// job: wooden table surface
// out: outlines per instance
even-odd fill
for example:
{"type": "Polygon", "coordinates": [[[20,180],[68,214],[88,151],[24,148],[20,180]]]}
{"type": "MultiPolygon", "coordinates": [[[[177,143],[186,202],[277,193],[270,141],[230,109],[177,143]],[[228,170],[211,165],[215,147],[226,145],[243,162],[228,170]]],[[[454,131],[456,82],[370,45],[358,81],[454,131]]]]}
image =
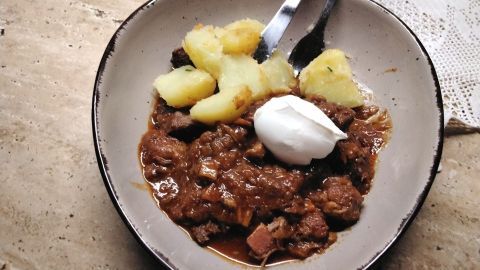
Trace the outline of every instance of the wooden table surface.
{"type": "MultiPolygon", "coordinates": [[[[92,140],[90,116],[93,84],[99,61],[108,41],[117,27],[135,8],[142,4],[143,0],[0,0],[0,244],[0,269],[161,269],[160,265],[143,250],[130,233],[115,210],[107,194],[97,166],[92,140]]],[[[404,236],[382,261],[380,269],[480,269],[480,133],[446,137],[442,162],[443,170],[438,176],[420,213],[404,236]]]]}

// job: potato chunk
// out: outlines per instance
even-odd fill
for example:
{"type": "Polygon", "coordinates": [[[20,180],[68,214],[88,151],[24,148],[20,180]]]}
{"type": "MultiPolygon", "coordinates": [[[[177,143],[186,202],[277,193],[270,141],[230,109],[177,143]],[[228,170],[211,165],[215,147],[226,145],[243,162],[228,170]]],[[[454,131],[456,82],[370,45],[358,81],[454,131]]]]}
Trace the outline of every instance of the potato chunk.
{"type": "Polygon", "coordinates": [[[344,53],[340,50],[336,49],[330,49],[325,51],[315,59],[301,72],[299,77],[300,83],[300,89],[303,95],[308,96],[317,95],[322,96],[327,99],[327,101],[332,102],[349,107],[357,107],[363,105],[364,100],[358,89],[357,85],[352,81],[352,72],[346,58],[344,53]]]}
{"type": "Polygon", "coordinates": [[[266,75],[268,82],[269,88],[271,92],[276,94],[281,93],[287,93],[291,91],[291,88],[295,87],[296,82],[293,69],[291,65],[287,61],[284,56],[280,51],[275,51],[271,57],[260,65],[266,75]]]}
{"type": "Polygon", "coordinates": [[[167,103],[170,106],[178,108],[194,105],[198,101],[212,95],[216,87],[216,82],[207,72],[200,70],[188,65],[176,69],[167,74],[161,75],[155,80],[154,85],[160,95],[167,103]]]}
{"type": "Polygon", "coordinates": [[[221,43],[215,33],[216,33],[214,26],[207,26],[197,25],[194,29],[187,34],[183,42],[183,47],[196,67],[204,70],[211,74],[214,78],[218,78],[220,64],[223,54],[222,52],[223,48],[221,43]]]}
{"type": "Polygon", "coordinates": [[[214,124],[217,122],[231,122],[238,118],[247,108],[252,102],[252,92],[245,85],[230,89],[227,89],[200,101],[190,109],[190,114],[193,119],[206,124],[214,124]]]}
{"type": "Polygon", "coordinates": [[[261,33],[265,27],[265,25],[256,20],[248,19],[239,20],[225,26],[222,32],[219,37],[221,42],[223,46],[223,52],[226,54],[245,54],[250,55],[254,52],[258,45],[260,40],[261,33]]]}
{"type": "Polygon", "coordinates": [[[235,89],[241,86],[247,86],[252,92],[252,96],[255,101],[261,99],[270,93],[268,87],[268,80],[260,66],[252,57],[244,55],[224,55],[220,69],[220,75],[218,81],[218,85],[221,92],[230,89],[235,89]]]}

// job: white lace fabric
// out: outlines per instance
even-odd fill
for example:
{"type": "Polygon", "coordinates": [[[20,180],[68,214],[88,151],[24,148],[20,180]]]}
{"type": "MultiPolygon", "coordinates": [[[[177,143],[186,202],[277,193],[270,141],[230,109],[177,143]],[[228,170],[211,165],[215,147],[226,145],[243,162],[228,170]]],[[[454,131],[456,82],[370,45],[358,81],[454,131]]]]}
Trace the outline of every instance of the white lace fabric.
{"type": "Polygon", "coordinates": [[[434,64],[441,87],[444,105],[446,125],[462,129],[480,129],[480,0],[457,0],[453,1],[439,0],[374,0],[401,18],[416,34],[426,48],[434,64]]]}

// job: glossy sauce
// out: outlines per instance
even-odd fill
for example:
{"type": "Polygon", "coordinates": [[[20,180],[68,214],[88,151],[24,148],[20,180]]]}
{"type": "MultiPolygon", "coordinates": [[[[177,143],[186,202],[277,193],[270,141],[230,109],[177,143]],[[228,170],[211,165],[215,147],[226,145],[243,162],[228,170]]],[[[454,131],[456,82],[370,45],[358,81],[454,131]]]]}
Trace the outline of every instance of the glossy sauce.
{"type": "MultiPolygon", "coordinates": [[[[243,228],[235,225],[225,232],[211,238],[206,247],[216,253],[231,260],[250,266],[254,266],[258,267],[262,262],[249,256],[250,249],[246,242],[246,239],[252,231],[252,228],[243,228]]],[[[374,113],[366,110],[365,113],[357,109],[356,113],[358,117],[360,129],[356,131],[356,135],[372,144],[370,150],[371,154],[369,157],[370,170],[374,170],[375,163],[378,151],[386,144],[391,127],[391,121],[387,111],[379,111],[374,113]],[[369,123],[369,128],[362,130],[363,126],[363,122],[369,123]],[[366,119],[361,119],[364,115],[366,119]]],[[[162,204],[163,196],[167,196],[173,194],[178,194],[183,183],[177,184],[178,181],[187,174],[187,171],[177,171],[167,177],[163,177],[161,182],[157,179],[152,179],[152,171],[147,171],[145,161],[145,145],[143,140],[139,146],[139,157],[145,178],[148,183],[154,198],[161,209],[174,221],[180,220],[178,216],[172,214],[170,207],[174,207],[170,202],[162,204]]],[[[277,251],[269,257],[266,265],[274,265],[291,261],[297,259],[286,251],[277,251]]],[[[344,230],[349,227],[338,226],[334,223],[329,223],[330,229],[330,235],[328,241],[324,243],[322,248],[316,252],[321,253],[337,239],[335,232],[344,230]]],[[[158,131],[159,127],[155,123],[155,118],[149,124],[149,131],[143,136],[150,136],[158,131]]],[[[370,186],[370,178],[368,181],[356,187],[363,195],[369,192],[370,186]]],[[[191,223],[187,222],[177,222],[184,230],[192,236],[191,223]]],[[[304,167],[296,170],[305,175],[309,174],[310,167],[304,167]]],[[[187,175],[187,179],[195,179],[196,175],[187,175]]],[[[191,146],[190,142],[185,142],[189,150],[191,146]]],[[[211,128],[206,131],[211,132],[215,128],[211,128]]],[[[236,151],[244,151],[244,148],[242,148],[236,151]]],[[[154,118],[156,111],[151,117],[154,118]]],[[[248,138],[251,140],[251,133],[248,138]]],[[[268,203],[274,203],[267,200],[268,203]]],[[[156,109],[159,101],[157,101],[156,109]]],[[[160,113],[164,113],[163,109],[160,113]]]]}

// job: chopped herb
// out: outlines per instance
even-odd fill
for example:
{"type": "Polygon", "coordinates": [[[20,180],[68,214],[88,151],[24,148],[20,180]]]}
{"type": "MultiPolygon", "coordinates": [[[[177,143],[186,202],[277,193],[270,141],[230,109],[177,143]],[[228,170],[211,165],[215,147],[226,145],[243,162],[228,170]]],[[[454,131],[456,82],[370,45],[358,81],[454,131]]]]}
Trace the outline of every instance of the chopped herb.
{"type": "Polygon", "coordinates": [[[333,72],[333,69],[328,66],[327,65],[327,69],[331,72],[333,72]]]}
{"type": "Polygon", "coordinates": [[[189,68],[185,69],[185,71],[190,72],[194,70],[190,69],[187,69],[189,68]]]}

